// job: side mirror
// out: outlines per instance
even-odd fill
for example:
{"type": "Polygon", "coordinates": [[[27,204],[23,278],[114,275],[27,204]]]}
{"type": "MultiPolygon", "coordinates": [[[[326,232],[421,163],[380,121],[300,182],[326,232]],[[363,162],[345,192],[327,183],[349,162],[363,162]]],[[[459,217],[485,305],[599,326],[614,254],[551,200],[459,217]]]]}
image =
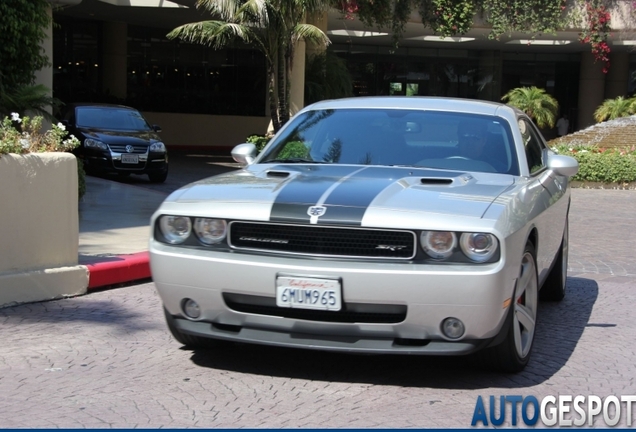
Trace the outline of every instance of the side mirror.
{"type": "Polygon", "coordinates": [[[156,132],[160,132],[162,131],[161,127],[155,124],[153,126],[152,124],[152,129],[156,132]]]}
{"type": "Polygon", "coordinates": [[[240,144],[234,147],[231,152],[233,159],[243,167],[249,165],[253,163],[257,155],[257,150],[255,145],[251,143],[243,143],[245,144],[240,144]]]}
{"type": "Polygon", "coordinates": [[[553,171],[556,174],[562,176],[571,177],[577,174],[579,167],[577,160],[572,157],[568,156],[552,154],[548,156],[547,165],[548,169],[553,171]]]}

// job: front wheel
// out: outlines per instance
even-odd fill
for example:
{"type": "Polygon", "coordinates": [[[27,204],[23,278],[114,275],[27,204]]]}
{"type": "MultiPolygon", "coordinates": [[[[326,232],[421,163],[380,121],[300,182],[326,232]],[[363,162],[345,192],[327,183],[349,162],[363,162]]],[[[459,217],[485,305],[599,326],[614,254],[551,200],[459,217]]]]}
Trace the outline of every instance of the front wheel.
{"type": "Polygon", "coordinates": [[[510,307],[512,316],[506,322],[508,326],[506,336],[502,343],[486,350],[485,355],[488,365],[502,371],[511,372],[518,372],[524,369],[529,360],[534,338],[537,317],[538,301],[538,279],[534,246],[530,242],[525,247],[521,263],[520,273],[510,307]]]}

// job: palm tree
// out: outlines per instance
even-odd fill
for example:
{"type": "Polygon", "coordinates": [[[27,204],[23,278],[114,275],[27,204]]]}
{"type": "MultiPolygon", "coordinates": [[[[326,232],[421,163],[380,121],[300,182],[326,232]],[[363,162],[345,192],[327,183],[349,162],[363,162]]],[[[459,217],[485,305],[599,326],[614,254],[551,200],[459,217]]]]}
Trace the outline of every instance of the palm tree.
{"type": "Polygon", "coordinates": [[[595,120],[599,123],[608,120],[612,120],[617,118],[630,116],[636,112],[636,100],[629,98],[624,98],[622,95],[614,99],[607,99],[598,107],[594,113],[595,120]]]}
{"type": "Polygon", "coordinates": [[[550,127],[554,127],[556,115],[558,111],[558,102],[543,89],[532,86],[533,87],[521,87],[513,89],[504,95],[501,99],[508,102],[506,103],[523,111],[541,128],[550,127]]]}
{"type": "Polygon", "coordinates": [[[278,131],[289,118],[290,81],[295,47],[302,40],[325,46],[331,42],[319,28],[303,22],[307,15],[325,10],[329,4],[328,0],[196,0],[197,8],[207,11],[213,17],[220,17],[216,20],[210,20],[187,24],[176,28],[168,34],[169,39],[179,38],[185,41],[207,45],[217,49],[223,48],[238,40],[253,46],[263,53],[266,61],[268,80],[268,90],[270,109],[274,131],[278,131]]]}

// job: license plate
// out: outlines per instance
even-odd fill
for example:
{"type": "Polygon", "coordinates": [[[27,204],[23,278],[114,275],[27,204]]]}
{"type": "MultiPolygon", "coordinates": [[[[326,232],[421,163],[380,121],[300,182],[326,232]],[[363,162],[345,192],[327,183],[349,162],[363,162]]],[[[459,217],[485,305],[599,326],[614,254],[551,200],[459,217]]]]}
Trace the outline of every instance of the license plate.
{"type": "Polygon", "coordinates": [[[341,310],[341,286],[339,280],[314,278],[296,277],[278,276],[276,282],[276,302],[277,306],[282,307],[320,310],[337,311],[341,310]]]}
{"type": "Polygon", "coordinates": [[[129,164],[137,164],[138,162],[138,155],[123,154],[122,153],[121,158],[122,163],[129,164]]]}

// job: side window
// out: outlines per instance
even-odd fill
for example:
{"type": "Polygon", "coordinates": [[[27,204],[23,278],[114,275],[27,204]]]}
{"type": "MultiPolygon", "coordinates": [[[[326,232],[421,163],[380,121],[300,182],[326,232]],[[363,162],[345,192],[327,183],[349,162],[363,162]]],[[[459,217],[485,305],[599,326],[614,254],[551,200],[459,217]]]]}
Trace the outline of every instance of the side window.
{"type": "Polygon", "coordinates": [[[526,157],[530,174],[533,174],[543,168],[544,166],[543,162],[544,146],[533,126],[528,120],[521,118],[523,119],[519,119],[519,126],[523,139],[526,157]]]}

